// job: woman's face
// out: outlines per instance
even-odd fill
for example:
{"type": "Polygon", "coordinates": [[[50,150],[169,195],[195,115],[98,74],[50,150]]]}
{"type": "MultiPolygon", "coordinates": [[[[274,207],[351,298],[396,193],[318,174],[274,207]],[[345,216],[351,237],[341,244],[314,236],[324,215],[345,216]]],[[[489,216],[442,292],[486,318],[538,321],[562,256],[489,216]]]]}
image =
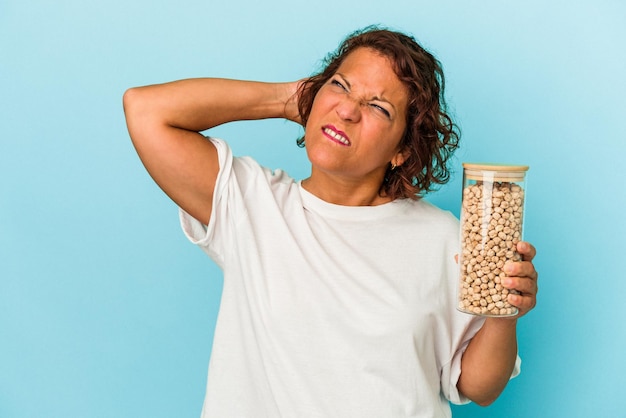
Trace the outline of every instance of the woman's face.
{"type": "Polygon", "coordinates": [[[405,162],[400,143],[406,128],[406,116],[408,100],[407,89],[397,77],[388,58],[369,48],[359,48],[348,55],[333,76],[321,87],[316,96],[306,125],[305,142],[307,153],[313,168],[312,177],[316,172],[331,176],[338,176],[347,180],[373,182],[379,187],[390,163],[398,166],[405,162]]]}

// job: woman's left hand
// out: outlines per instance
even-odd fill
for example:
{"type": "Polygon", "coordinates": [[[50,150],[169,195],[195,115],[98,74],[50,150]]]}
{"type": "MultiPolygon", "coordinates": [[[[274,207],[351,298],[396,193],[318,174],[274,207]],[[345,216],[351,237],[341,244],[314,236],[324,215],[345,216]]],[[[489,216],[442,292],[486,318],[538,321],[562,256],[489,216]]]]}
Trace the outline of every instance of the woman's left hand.
{"type": "Polygon", "coordinates": [[[537,284],[538,274],[532,262],[536,254],[536,248],[529,243],[520,241],[517,245],[517,250],[522,256],[522,261],[516,262],[509,262],[504,267],[504,271],[508,276],[501,281],[503,286],[511,290],[516,290],[520,294],[508,294],[508,302],[519,309],[518,318],[526,314],[535,307],[538,288],[537,284]]]}

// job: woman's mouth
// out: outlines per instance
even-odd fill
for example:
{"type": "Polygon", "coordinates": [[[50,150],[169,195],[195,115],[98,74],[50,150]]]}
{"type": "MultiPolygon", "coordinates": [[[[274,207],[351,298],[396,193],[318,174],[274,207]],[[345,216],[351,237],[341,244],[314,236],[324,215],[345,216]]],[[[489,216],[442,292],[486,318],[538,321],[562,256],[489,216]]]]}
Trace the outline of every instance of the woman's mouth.
{"type": "Polygon", "coordinates": [[[344,132],[338,130],[331,125],[325,125],[322,129],[324,135],[330,139],[342,145],[346,146],[350,146],[351,144],[348,138],[344,132]]]}

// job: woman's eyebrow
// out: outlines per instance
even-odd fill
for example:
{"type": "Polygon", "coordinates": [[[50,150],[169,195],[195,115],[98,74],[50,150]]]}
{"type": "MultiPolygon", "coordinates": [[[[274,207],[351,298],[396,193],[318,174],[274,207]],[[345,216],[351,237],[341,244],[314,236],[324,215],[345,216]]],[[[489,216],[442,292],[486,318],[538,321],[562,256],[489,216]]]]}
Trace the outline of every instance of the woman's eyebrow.
{"type": "Polygon", "coordinates": [[[395,106],[392,102],[388,100],[383,97],[375,96],[374,95],[371,99],[371,100],[383,102],[389,104],[395,111],[395,106]]]}
{"type": "Polygon", "coordinates": [[[345,76],[341,73],[337,72],[336,75],[339,76],[346,85],[346,87],[351,88],[351,84],[345,76]]]}

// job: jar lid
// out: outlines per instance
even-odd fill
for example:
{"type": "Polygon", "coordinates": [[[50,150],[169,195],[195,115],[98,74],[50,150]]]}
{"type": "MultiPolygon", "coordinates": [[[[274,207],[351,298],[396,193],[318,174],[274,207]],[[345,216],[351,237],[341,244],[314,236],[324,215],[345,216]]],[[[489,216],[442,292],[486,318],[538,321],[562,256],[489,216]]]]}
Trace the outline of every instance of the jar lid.
{"type": "Polygon", "coordinates": [[[475,180],[496,181],[514,182],[524,180],[525,173],[529,168],[529,166],[523,165],[511,165],[484,163],[462,163],[467,178],[475,180]]]}

